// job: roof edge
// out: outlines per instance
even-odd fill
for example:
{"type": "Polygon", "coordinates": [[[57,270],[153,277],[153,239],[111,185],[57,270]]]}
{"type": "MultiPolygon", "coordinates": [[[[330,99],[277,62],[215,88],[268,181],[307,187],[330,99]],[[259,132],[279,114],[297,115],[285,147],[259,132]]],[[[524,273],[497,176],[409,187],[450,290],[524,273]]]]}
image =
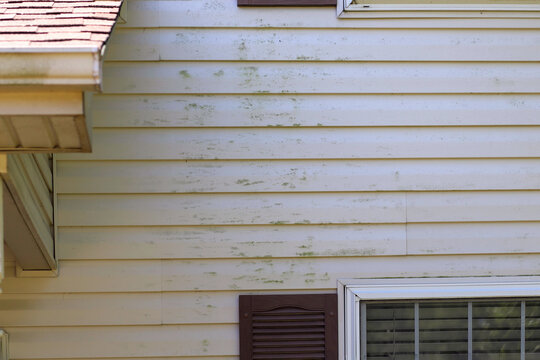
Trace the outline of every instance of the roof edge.
{"type": "Polygon", "coordinates": [[[71,47],[67,46],[57,47],[4,47],[0,46],[0,56],[4,53],[97,53],[101,51],[100,47],[96,46],[88,47],[71,47]]]}
{"type": "Polygon", "coordinates": [[[66,49],[51,48],[31,49],[37,51],[15,51],[15,47],[12,51],[3,51],[6,49],[0,49],[0,88],[23,87],[51,87],[64,86],[80,88],[82,90],[99,90],[102,78],[102,56],[100,48],[86,48],[68,49],[71,51],[65,51],[66,49]]]}

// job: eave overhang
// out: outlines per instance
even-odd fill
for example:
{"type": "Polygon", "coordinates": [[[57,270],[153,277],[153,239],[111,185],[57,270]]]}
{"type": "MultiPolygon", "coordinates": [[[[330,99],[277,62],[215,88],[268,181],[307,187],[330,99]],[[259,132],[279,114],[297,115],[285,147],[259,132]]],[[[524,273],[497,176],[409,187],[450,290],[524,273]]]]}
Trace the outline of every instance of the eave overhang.
{"type": "Polygon", "coordinates": [[[6,242],[17,262],[17,276],[47,276],[56,274],[53,173],[54,161],[42,154],[30,154],[38,152],[52,153],[59,152],[91,152],[91,128],[90,117],[85,114],[85,98],[91,98],[91,93],[101,91],[102,61],[106,43],[118,18],[125,22],[125,3],[121,0],[53,0],[45,2],[36,1],[2,0],[0,6],[0,120],[0,282],[2,278],[2,241],[6,242]]]}
{"type": "Polygon", "coordinates": [[[91,126],[84,113],[84,92],[100,91],[104,45],[101,49],[97,47],[79,48],[5,48],[0,50],[0,152],[91,152],[91,126]]]}

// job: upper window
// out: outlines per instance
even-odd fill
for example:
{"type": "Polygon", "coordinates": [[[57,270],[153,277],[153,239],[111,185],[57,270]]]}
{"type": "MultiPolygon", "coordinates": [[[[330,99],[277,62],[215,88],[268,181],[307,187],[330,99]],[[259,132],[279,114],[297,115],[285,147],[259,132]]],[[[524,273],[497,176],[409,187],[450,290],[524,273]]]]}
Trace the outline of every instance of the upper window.
{"type": "Polygon", "coordinates": [[[340,281],[338,294],[341,298],[340,320],[342,320],[340,331],[341,359],[354,360],[373,360],[388,359],[411,360],[427,359],[444,360],[520,360],[531,359],[530,355],[535,354],[534,360],[540,357],[540,278],[445,278],[441,279],[400,279],[350,280],[340,281]]]}

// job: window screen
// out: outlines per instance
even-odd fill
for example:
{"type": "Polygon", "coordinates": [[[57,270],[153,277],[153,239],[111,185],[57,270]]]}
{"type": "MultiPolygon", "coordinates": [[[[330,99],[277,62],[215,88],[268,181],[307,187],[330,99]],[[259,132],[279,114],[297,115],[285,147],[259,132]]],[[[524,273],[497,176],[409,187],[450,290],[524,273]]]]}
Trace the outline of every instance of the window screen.
{"type": "Polygon", "coordinates": [[[497,300],[484,299],[460,301],[446,300],[442,301],[396,302],[377,302],[373,301],[360,303],[360,354],[363,360],[381,360],[385,359],[406,360],[428,359],[433,360],[509,360],[540,359],[540,301],[507,299],[497,300]]]}

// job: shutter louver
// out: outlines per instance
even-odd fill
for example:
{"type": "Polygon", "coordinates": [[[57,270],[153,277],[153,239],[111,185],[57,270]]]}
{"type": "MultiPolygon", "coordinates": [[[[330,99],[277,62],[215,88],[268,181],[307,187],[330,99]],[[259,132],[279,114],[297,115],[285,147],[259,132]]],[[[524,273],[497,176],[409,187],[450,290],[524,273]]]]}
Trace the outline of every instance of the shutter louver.
{"type": "Polygon", "coordinates": [[[325,359],[330,360],[337,359],[337,296],[333,294],[308,294],[304,295],[240,295],[240,360],[291,359],[305,360],[316,359],[325,359]]]}

